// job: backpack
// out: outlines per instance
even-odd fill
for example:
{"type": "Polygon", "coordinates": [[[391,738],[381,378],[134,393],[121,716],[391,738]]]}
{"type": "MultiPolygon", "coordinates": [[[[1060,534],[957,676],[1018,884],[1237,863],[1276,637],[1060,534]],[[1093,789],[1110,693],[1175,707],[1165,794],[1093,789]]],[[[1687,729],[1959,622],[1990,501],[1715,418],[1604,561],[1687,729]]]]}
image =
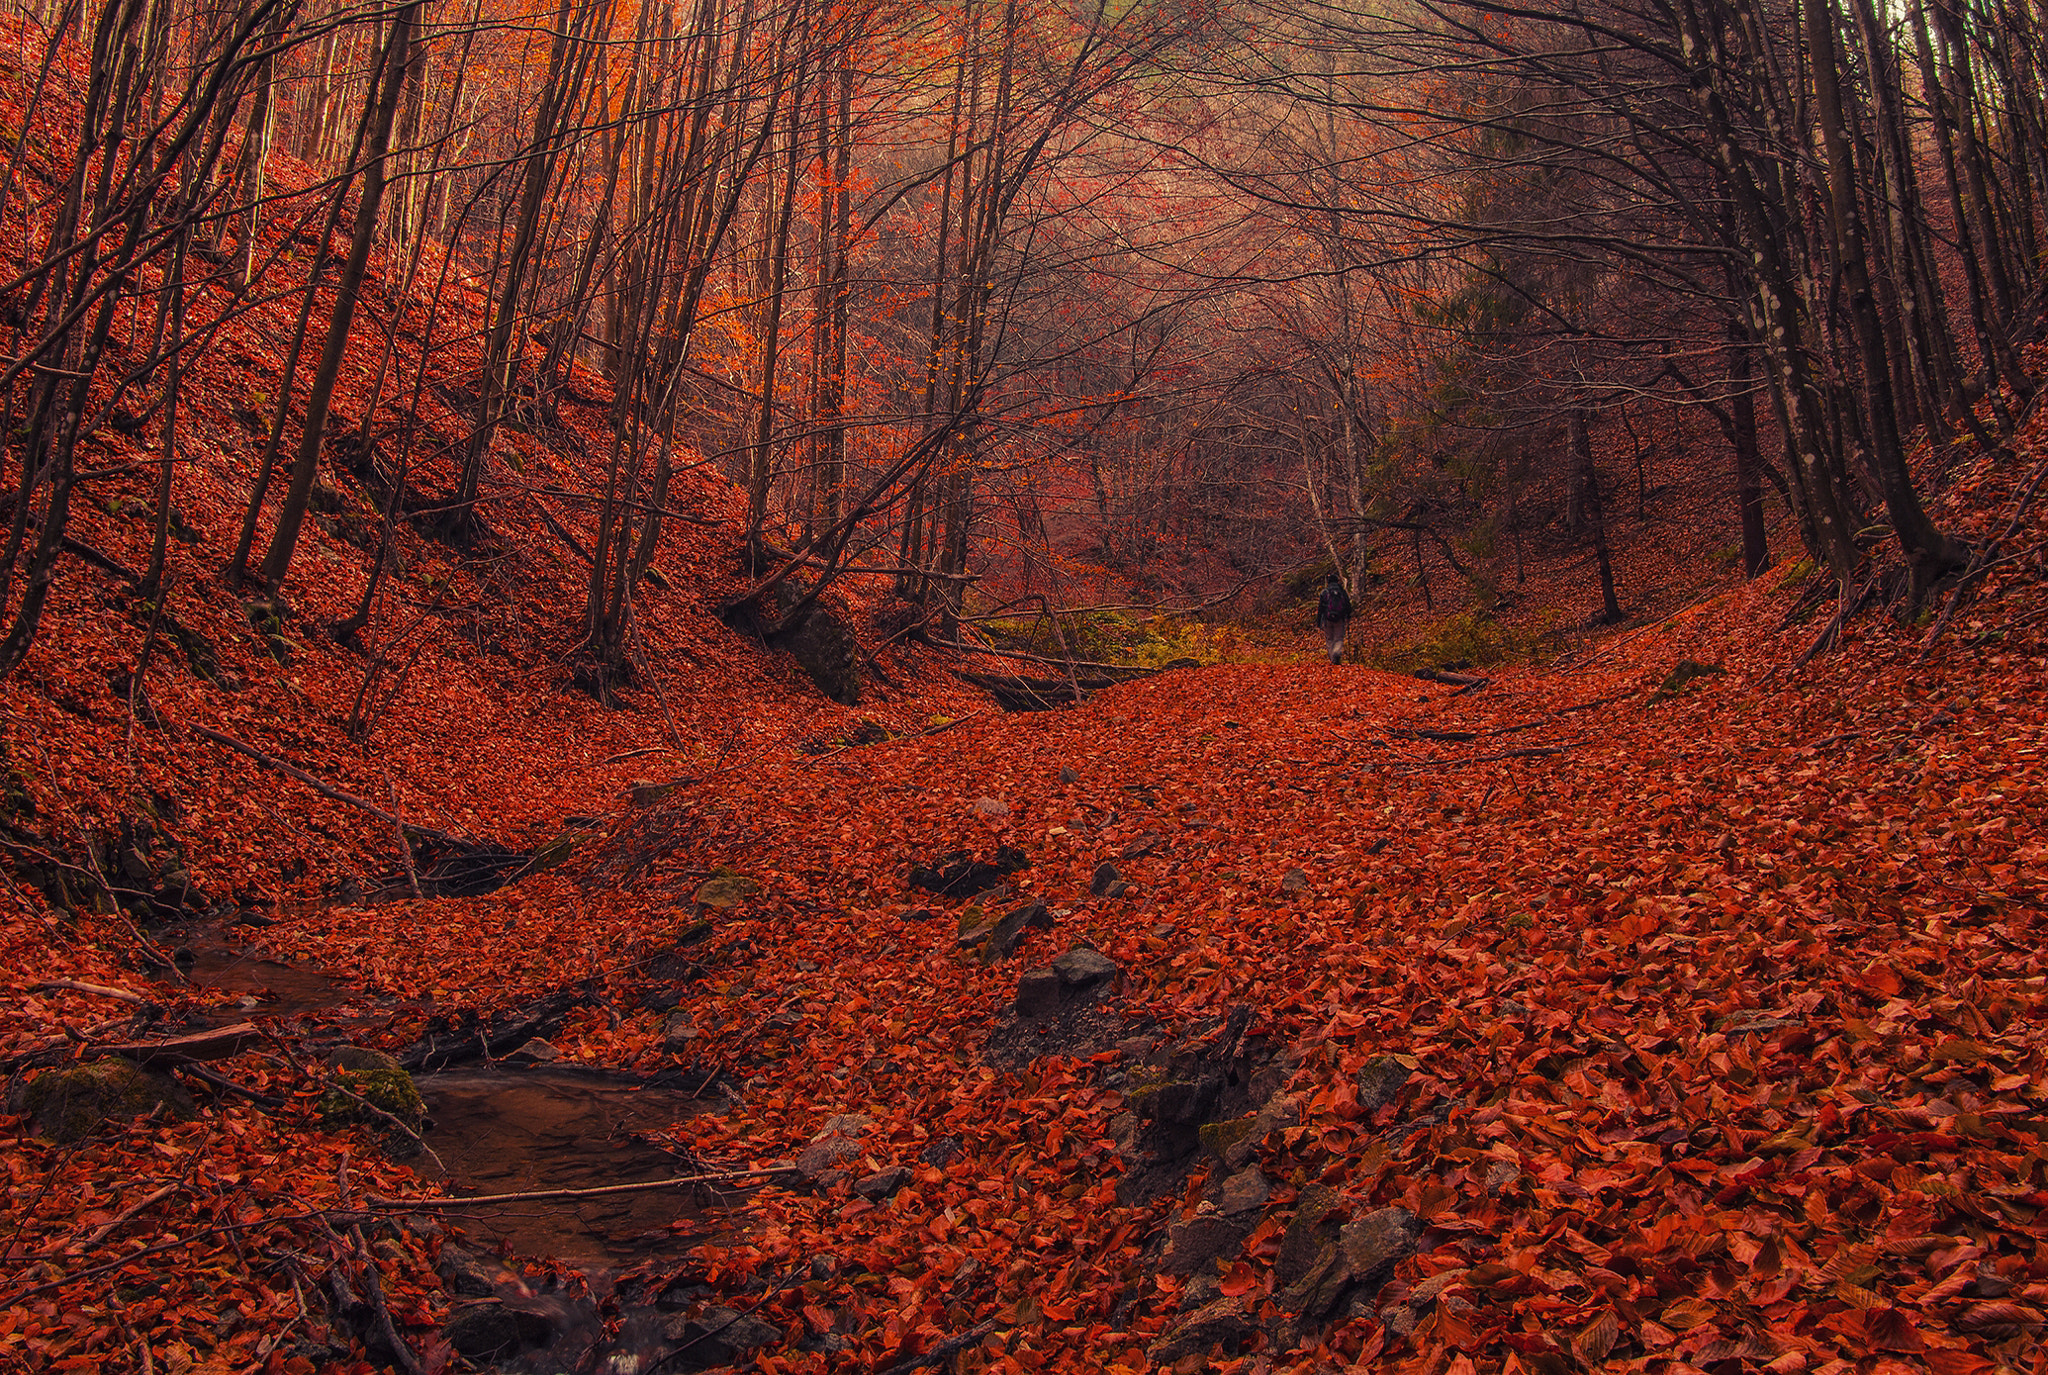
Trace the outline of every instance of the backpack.
{"type": "Polygon", "coordinates": [[[1325,587],[1321,595],[1318,606],[1318,621],[1325,624],[1348,620],[1352,610],[1350,599],[1341,585],[1332,584],[1325,587]]]}

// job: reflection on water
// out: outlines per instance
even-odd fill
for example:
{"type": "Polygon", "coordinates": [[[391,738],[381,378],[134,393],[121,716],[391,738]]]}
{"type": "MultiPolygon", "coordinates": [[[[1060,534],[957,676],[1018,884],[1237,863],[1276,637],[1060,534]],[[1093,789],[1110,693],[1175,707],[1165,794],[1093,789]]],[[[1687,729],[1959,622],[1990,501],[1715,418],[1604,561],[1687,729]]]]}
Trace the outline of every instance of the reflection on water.
{"type": "MultiPolygon", "coordinates": [[[[425,1139],[444,1165],[450,1189],[467,1195],[590,1188],[671,1178],[693,1172],[689,1162],[645,1140],[642,1134],[656,1132],[723,1104],[679,1091],[640,1087],[637,1079],[600,1071],[554,1066],[541,1068],[442,1072],[416,1079],[432,1120],[425,1139]]],[[[572,1265],[612,1270],[688,1244],[705,1201],[696,1189],[676,1189],[450,1210],[449,1219],[479,1239],[505,1242],[523,1254],[552,1256],[572,1265]]],[[[423,1158],[414,1165],[431,1173],[432,1162],[423,1158]]]]}

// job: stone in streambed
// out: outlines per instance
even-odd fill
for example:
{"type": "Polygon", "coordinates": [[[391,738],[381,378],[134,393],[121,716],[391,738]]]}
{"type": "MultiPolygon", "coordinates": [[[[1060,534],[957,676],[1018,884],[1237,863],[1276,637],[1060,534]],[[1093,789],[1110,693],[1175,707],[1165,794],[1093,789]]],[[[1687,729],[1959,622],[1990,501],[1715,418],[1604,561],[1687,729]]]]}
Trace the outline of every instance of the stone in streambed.
{"type": "Polygon", "coordinates": [[[197,1104],[177,1081],[146,1071],[133,1062],[119,1057],[107,1057],[71,1068],[46,1072],[30,1082],[23,1102],[37,1134],[61,1144],[77,1142],[92,1134],[104,1121],[140,1118],[160,1109],[177,1120],[190,1120],[197,1116],[197,1104]]]}
{"type": "Polygon", "coordinates": [[[862,1197],[878,1202],[888,1199],[909,1182],[911,1173],[907,1167],[897,1166],[861,1178],[852,1185],[854,1193],[862,1197]]]}
{"type": "Polygon", "coordinates": [[[1122,972],[1118,964],[1090,947],[1076,945],[1055,959],[1051,967],[1066,992],[1070,995],[1081,993],[1114,979],[1122,972]]]}
{"type": "Polygon", "coordinates": [[[1394,1101],[1414,1070],[1415,1062],[1412,1057],[1377,1056],[1370,1060],[1357,1072],[1356,1079],[1360,1106],[1369,1115],[1394,1101]]]}
{"type": "Polygon", "coordinates": [[[677,1344],[672,1356],[674,1364],[691,1369],[703,1369],[735,1363],[750,1353],[780,1344],[785,1336],[781,1330],[763,1319],[728,1308],[713,1306],[693,1318],[671,1320],[661,1329],[664,1340],[677,1344]]]}

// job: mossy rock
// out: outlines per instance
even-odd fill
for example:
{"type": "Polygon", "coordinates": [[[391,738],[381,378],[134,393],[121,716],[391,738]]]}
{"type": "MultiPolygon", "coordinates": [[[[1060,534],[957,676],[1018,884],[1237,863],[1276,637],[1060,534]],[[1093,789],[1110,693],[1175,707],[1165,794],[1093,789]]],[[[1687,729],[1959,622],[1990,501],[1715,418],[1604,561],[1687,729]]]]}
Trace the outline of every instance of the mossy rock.
{"type": "Polygon", "coordinates": [[[545,872],[559,866],[571,858],[578,846],[586,837],[585,833],[570,830],[536,848],[524,871],[529,875],[545,872]]]}
{"type": "Polygon", "coordinates": [[[9,759],[4,749],[0,747],[0,820],[18,817],[25,820],[32,820],[36,813],[36,803],[28,785],[28,779],[9,759]]]}
{"type": "MultiPolygon", "coordinates": [[[[398,1120],[409,1130],[417,1133],[426,1116],[425,1104],[410,1076],[393,1061],[390,1066],[358,1070],[337,1068],[333,1085],[316,1104],[322,1123],[331,1128],[359,1122],[389,1126],[382,1114],[398,1120]]],[[[377,1052],[362,1052],[374,1056],[377,1052]]]]}
{"type": "Polygon", "coordinates": [[[335,1049],[328,1057],[327,1064],[337,1069],[356,1073],[401,1070],[400,1062],[390,1054],[370,1048],[352,1045],[345,1045],[335,1049]]]}
{"type": "Polygon", "coordinates": [[[761,893],[763,887],[755,880],[731,870],[719,870],[695,891],[693,900],[700,907],[707,907],[729,912],[742,906],[761,893]]]}
{"type": "Polygon", "coordinates": [[[1661,702],[1685,693],[1698,678],[1725,674],[1725,670],[1719,666],[1700,663],[1692,660],[1680,660],[1650,697],[1650,702],[1661,702]]]}
{"type": "Polygon", "coordinates": [[[90,1063],[39,1075],[28,1087],[23,1104],[38,1133],[63,1145],[89,1137],[104,1121],[138,1118],[161,1109],[181,1121],[196,1118],[198,1108],[188,1092],[173,1079],[146,1071],[134,1062],[118,1057],[108,1057],[90,1063]]]}
{"type": "Polygon", "coordinates": [[[1257,1124],[1257,1114],[1249,1114],[1241,1118],[1203,1124],[1198,1130],[1198,1138],[1203,1151],[1219,1159],[1225,1157],[1230,1148],[1249,1136],[1257,1124]]]}

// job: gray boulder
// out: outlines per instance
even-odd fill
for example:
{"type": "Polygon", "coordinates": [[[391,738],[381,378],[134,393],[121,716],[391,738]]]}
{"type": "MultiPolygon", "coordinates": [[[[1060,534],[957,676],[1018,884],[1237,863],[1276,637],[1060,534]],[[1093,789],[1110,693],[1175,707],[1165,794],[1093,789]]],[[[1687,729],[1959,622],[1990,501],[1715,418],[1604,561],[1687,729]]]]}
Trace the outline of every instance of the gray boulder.
{"type": "Polygon", "coordinates": [[[910,1170],[902,1166],[897,1166],[862,1177],[853,1184],[853,1192],[860,1196],[878,1202],[888,1199],[907,1184],[912,1176],[910,1170]]]}
{"type": "Polygon", "coordinates": [[[1115,979],[1122,972],[1119,965],[1094,949],[1084,946],[1075,946],[1054,960],[1051,967],[1068,995],[1080,993],[1115,979]]]}
{"type": "Polygon", "coordinates": [[[753,1352],[783,1343],[783,1331],[759,1317],[714,1305],[693,1318],[669,1320],[662,1328],[662,1336],[676,1347],[663,1361],[687,1368],[704,1369],[737,1363],[753,1352]]]}
{"type": "Polygon", "coordinates": [[[1369,1115],[1393,1102],[1414,1071],[1411,1065],[1394,1056],[1375,1056],[1358,1071],[1356,1078],[1360,1105],[1369,1115]]]}

